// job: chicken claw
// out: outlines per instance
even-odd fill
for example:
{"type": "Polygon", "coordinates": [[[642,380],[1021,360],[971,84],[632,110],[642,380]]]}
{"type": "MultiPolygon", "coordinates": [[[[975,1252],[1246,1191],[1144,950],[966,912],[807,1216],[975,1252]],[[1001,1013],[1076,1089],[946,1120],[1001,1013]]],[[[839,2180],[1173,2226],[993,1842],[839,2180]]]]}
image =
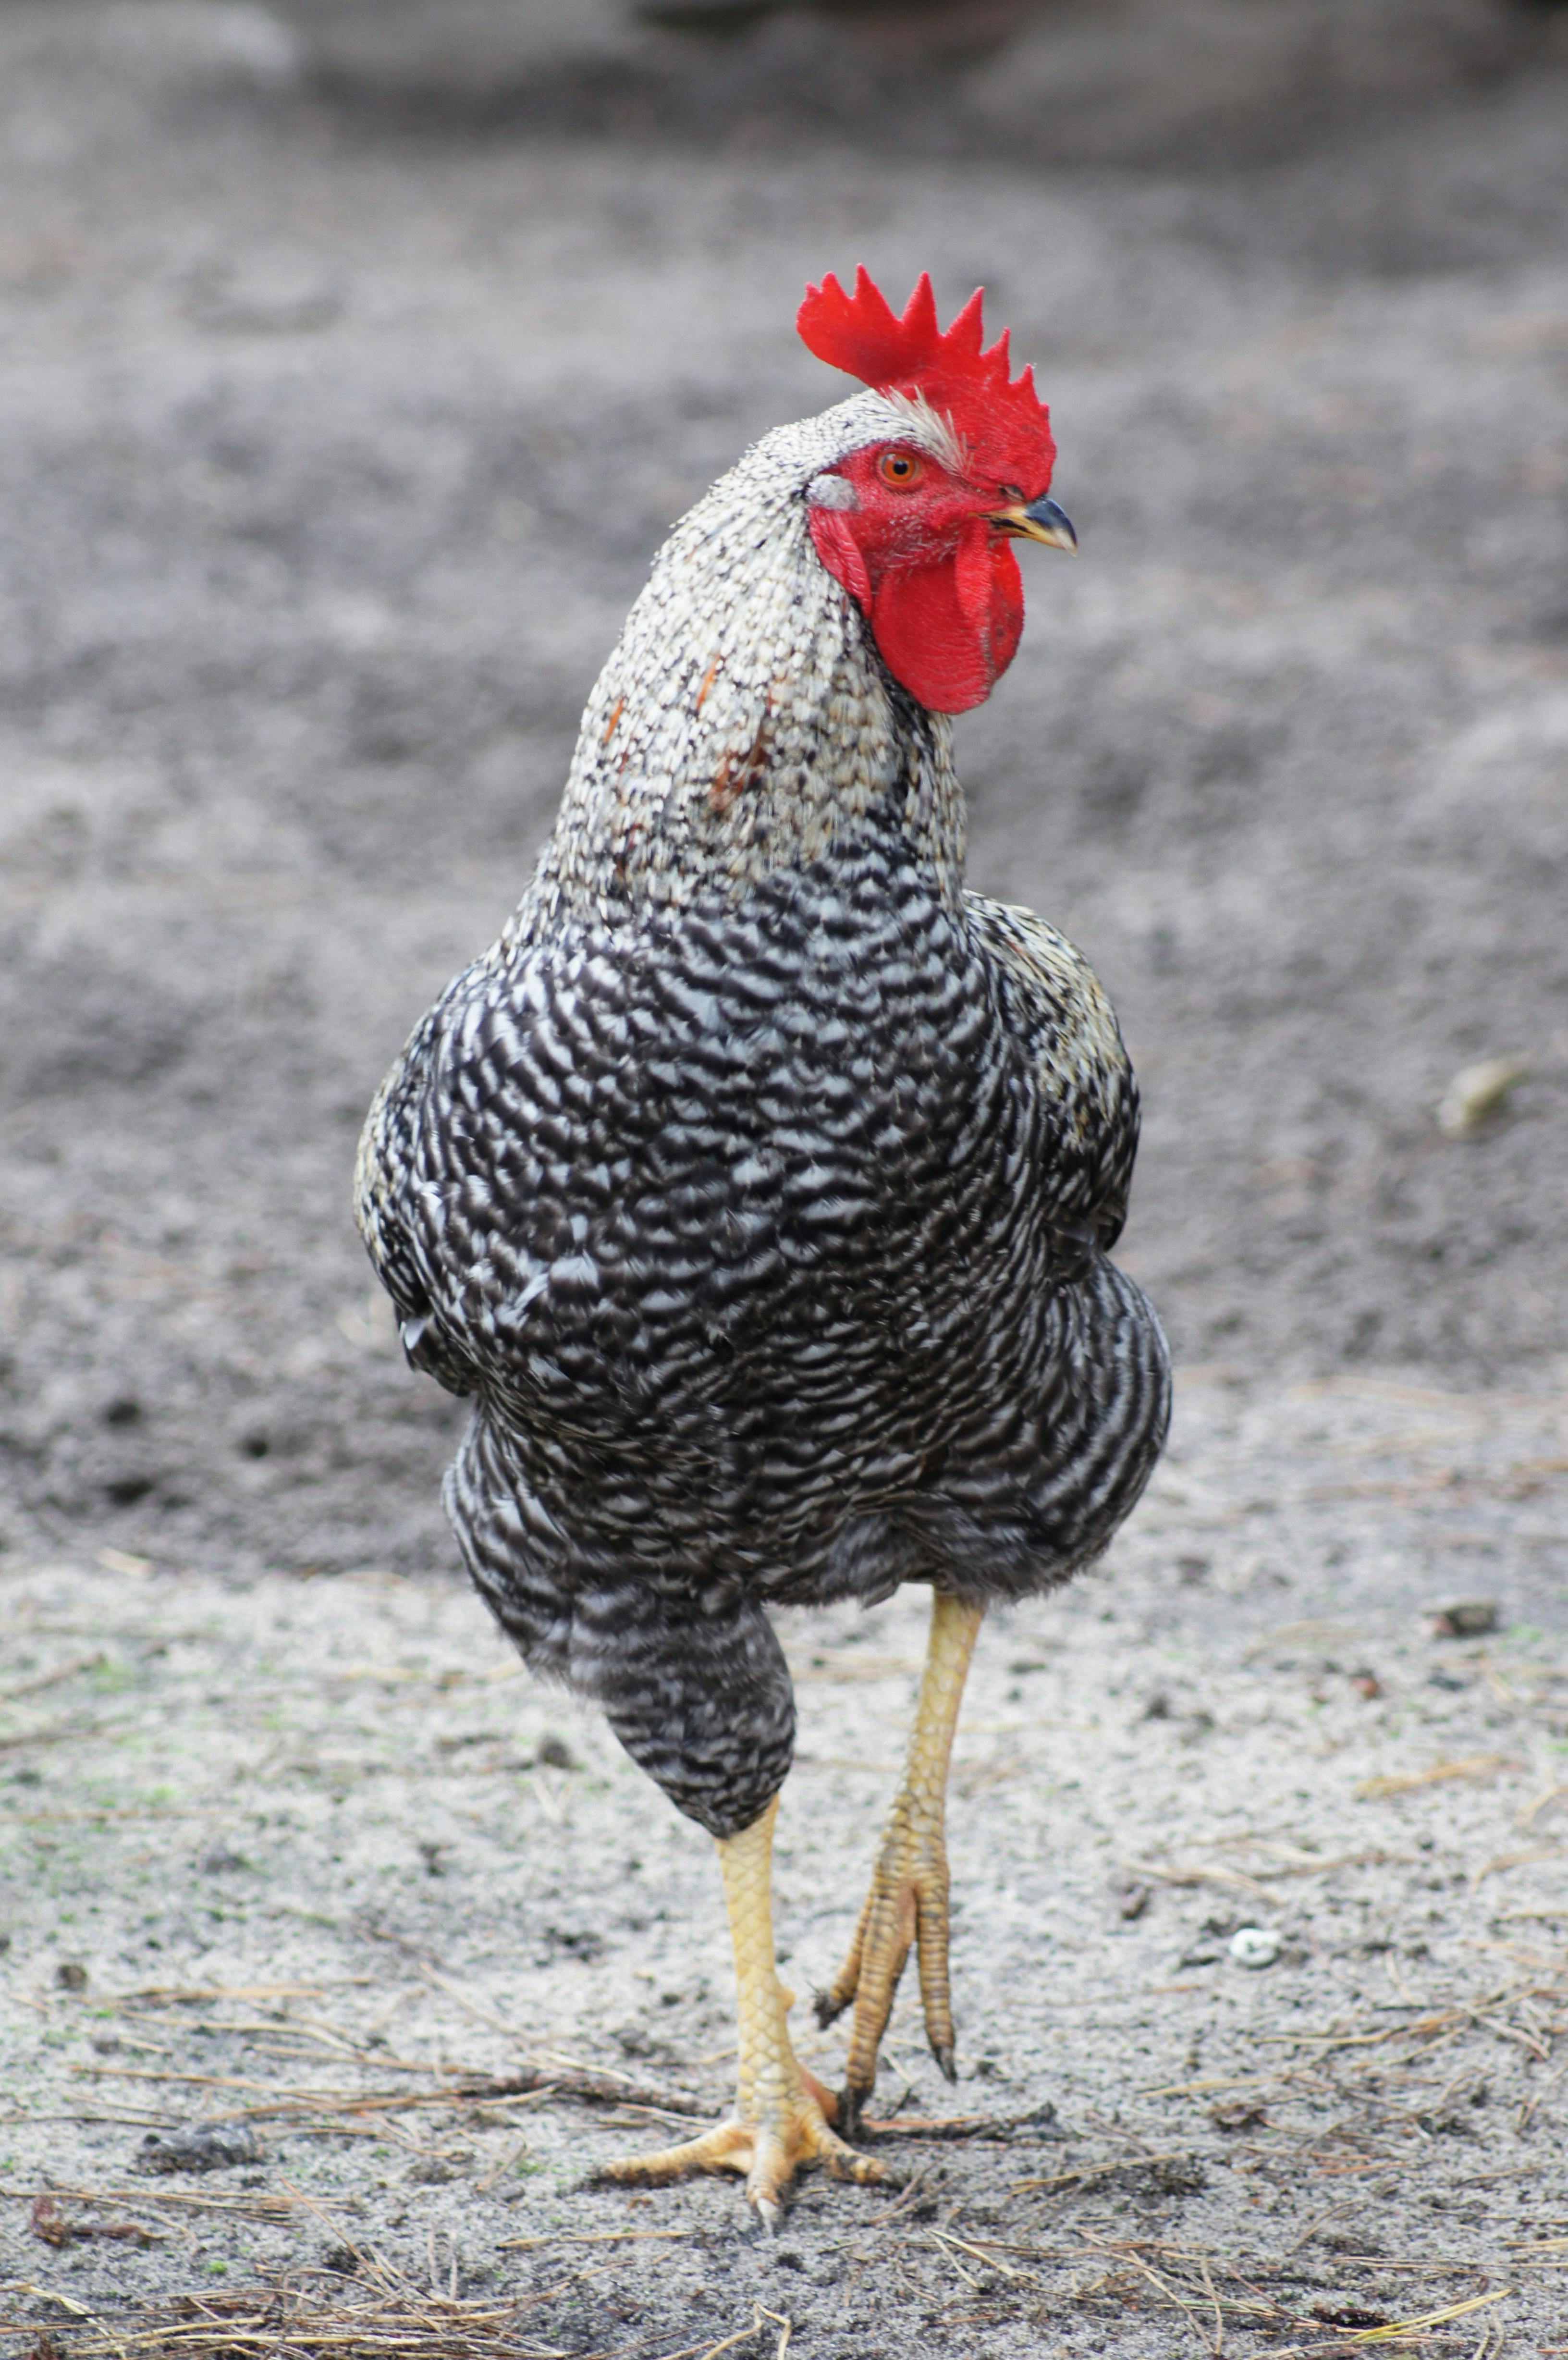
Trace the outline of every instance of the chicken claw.
{"type": "Polygon", "coordinates": [[[775,1964],[770,1897],[770,1855],[777,1799],[753,1826],[719,1845],[737,1977],[739,2044],[736,2101],[733,2115],[694,2138],[643,2157],[626,2158],[602,2168],[599,2178],[623,2184],[661,2184],[698,2172],[735,2171],[745,2175],[747,2198],[769,2230],[779,2225],[785,2193],[800,2166],[818,2162],[835,2178],[865,2183],[883,2178],[883,2165],[848,2146],[831,2125],[838,2109],[834,2098],[795,2059],[785,2019],[794,1996],[779,1985],[775,1964]]]}
{"type": "Polygon", "coordinates": [[[910,1948],[915,1948],[928,2041],[945,2079],[954,2080],[955,2038],[949,1985],[948,1873],[940,1806],[934,1819],[910,1809],[908,1793],[902,1791],[891,1813],[844,1965],[815,2003],[818,2022],[827,2027],[854,2001],[855,2016],[845,2067],[844,2110],[852,2125],[875,2082],[878,2050],[910,1948]]]}
{"type": "Polygon", "coordinates": [[[955,2038],[949,1983],[949,1874],[945,1848],[945,1791],[953,1737],[970,1657],[983,1616],[983,1607],[940,1593],[935,1596],[927,1657],[905,1771],[887,1821],[869,1889],[843,1968],[816,2000],[817,2021],[825,2027],[854,2001],[855,2015],[837,2120],[853,2135],[876,2079],[878,2050],[909,1950],[915,1946],[925,2025],[931,2051],[945,2079],[955,2080],[955,2038]]]}
{"type": "Polygon", "coordinates": [[[657,2185],[700,2172],[733,2171],[745,2175],[746,2197],[768,2230],[779,2227],[783,2197],[800,2167],[819,2162],[833,2178],[865,2183],[883,2177],[882,2163],[850,2147],[829,2125],[837,2102],[814,2078],[797,2066],[798,2083],[781,2106],[768,2105],[750,2120],[737,2114],[696,2137],[642,2157],[623,2159],[604,2167],[599,2177],[623,2184],[657,2185]]]}

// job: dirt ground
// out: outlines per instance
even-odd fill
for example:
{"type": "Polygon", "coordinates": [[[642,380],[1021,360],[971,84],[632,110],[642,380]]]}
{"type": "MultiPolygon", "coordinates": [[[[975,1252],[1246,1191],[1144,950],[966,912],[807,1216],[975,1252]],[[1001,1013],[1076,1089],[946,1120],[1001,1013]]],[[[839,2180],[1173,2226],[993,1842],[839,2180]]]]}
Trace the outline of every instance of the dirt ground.
{"type": "MultiPolygon", "coordinates": [[[[757,2234],[733,2182],[638,2194],[592,2188],[593,2169],[722,2105],[731,2054],[731,1985],[711,1846],[654,1797],[598,1721],[535,1687],[457,1585],[385,1573],[240,1581],[103,1555],[8,1574],[16,1841],[0,2150],[6,2307],[71,2353],[111,2355],[173,2295],[199,2303],[181,2331],[222,2350],[226,2304],[272,2349],[316,2353],[317,2307],[397,2309],[426,2349],[662,2355],[740,2344],[821,2355],[1164,2354],[1189,2348],[1345,2353],[1344,2331],[1478,2305],[1420,2349],[1534,2355],[1562,2349],[1568,2310],[1568,2169],[1563,2165],[1568,1709],[1557,1497],[1568,1437],[1561,1397],[1442,1393],[1349,1377],[1279,1393],[1193,1373],[1169,1461],[1109,1564],[1059,1601],[1030,1602],[985,1633],[957,1748],[951,1820],[962,2081],[947,2092],[901,2002],[879,2092],[895,2187],[876,2193],[806,2180],[778,2242],[757,2234]],[[158,2172],[156,2147],[209,2125],[254,2139],[210,2172],[158,2172]],[[1442,1636],[1426,1608],[1454,1596],[1496,1601],[1496,1633],[1442,1636]],[[898,2120],[983,2115],[962,2144],[896,2134],[898,2120]]],[[[845,1944],[896,1765],[921,1645],[922,1607],[909,1595],[865,1618],[842,1611],[790,1619],[802,1734],[779,1828],[779,1942],[802,1995],[828,1980],[845,1944]]],[[[843,2036],[805,2031],[802,2053],[831,2081],[843,2036]]]]}
{"type": "MultiPolygon", "coordinates": [[[[681,35],[585,7],[604,52],[459,73],[430,8],[11,0],[0,12],[0,1797],[15,1823],[1,1927],[0,2268],[19,2350],[125,2351],[177,2296],[259,2318],[252,2350],[324,2350],[313,2305],[402,2316],[407,2347],[586,2354],[795,2350],[809,2355],[1337,2350],[1360,2329],[1499,2296],[1428,2333],[1437,2352],[1568,2349],[1564,1903],[1568,1057],[1568,147],[1560,16],[1452,5],[1438,49],[1401,0],[1410,89],[1379,57],[1294,110],[1260,64],[1207,137],[1149,28],[1094,54],[1047,19],[921,79],[800,11],[681,65],[681,35]],[[1184,1371],[1173,1452],[1150,1500],[1094,1578],[987,1634],[962,1735],[953,1829],[962,2085],[942,2089],[903,2009],[881,2103],[988,2119],[967,2143],[887,2136],[901,2195],[804,2186],[782,2241],[759,2245],[727,2184],[629,2199],[583,2183],[661,2118],[608,2107],[721,2098],[730,1984],[710,1850],[568,1705],[529,1686],[459,1584],[435,1491],[462,1411],[403,1367],[345,1210],[354,1134],[374,1084],[432,991],[498,928],[550,819],[583,696],[666,526],[756,432],[836,397],[789,325],[804,279],[864,259],[895,290],[929,266],[949,306],[982,279],[1051,400],[1081,557],[1031,567],[1025,648],[993,703],[960,725],[975,881],[1040,908],[1086,948],[1121,1010],[1149,1109],[1127,1261],[1157,1297],[1184,1371]],[[255,2154],[201,2175],[151,2171],[143,2137],[207,2120],[254,2123],[255,2154]],[[1524,1068],[1498,1111],[1456,1137],[1435,1119],[1454,1074],[1494,1056],[1524,1068]],[[1029,135],[1019,93],[1073,87],[1079,145],[1029,135]],[[1438,1636],[1429,1608],[1494,1601],[1495,1630],[1438,1636]],[[1231,1956],[1247,1924],[1281,1938],[1267,1968],[1231,1956]]],[[[802,1754],[785,1802],[779,1918],[803,1994],[837,1963],[899,1747],[922,1612],[910,1599],[866,1619],[796,1618],[802,1754]]],[[[473,38],[518,15],[464,5],[473,38]]]]}

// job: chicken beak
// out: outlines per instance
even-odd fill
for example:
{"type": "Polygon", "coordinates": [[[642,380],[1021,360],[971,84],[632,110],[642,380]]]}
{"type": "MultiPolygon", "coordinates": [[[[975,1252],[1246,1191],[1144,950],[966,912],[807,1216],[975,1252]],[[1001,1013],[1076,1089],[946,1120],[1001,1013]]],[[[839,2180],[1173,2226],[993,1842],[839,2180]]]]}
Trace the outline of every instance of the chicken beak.
{"type": "Polygon", "coordinates": [[[1077,538],[1073,525],[1062,508],[1051,498],[1043,496],[1029,505],[1012,505],[991,513],[990,521],[1011,537],[1025,538],[1068,552],[1077,551],[1077,538]]]}

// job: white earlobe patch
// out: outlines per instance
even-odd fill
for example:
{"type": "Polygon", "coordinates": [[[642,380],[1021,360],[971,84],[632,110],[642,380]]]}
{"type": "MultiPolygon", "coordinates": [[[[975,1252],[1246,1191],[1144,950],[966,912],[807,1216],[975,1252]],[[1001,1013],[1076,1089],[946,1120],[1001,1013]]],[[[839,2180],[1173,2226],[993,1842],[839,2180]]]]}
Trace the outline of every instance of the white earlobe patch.
{"type": "Polygon", "coordinates": [[[855,486],[846,478],[829,470],[813,476],[807,485],[805,495],[808,506],[830,510],[847,511],[859,508],[859,498],[855,486]]]}

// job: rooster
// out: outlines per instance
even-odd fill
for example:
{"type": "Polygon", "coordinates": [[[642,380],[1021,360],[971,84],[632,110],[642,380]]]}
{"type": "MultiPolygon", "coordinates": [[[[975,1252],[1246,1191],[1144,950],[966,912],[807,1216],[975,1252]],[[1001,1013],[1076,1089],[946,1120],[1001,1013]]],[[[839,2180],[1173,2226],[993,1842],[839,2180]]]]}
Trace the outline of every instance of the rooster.
{"type": "Polygon", "coordinates": [[[717,1841],[738,1982],[738,2085],[734,2113],[699,2138],[610,2167],[625,2181],[734,2169],[769,2225],[802,2164],[866,2182],[881,2166],[854,2145],[898,1980],[912,1946],[932,2053],[953,2078],[943,1795],[962,1686],[986,1605],[1055,1587],[1100,1553],[1143,1489],[1166,1432],[1170,1371],[1156,1315],[1107,1255],[1123,1224],[1138,1126],[1137,1091],[1114,1014],[1086,963],[1051,925],[964,887],[964,801],[953,766],[951,717],[984,701],[1016,653],[1024,613],[1016,541],[1076,546],[1050,489],[1055,445],[1029,370],[1012,377],[1007,334],[985,349],[978,290],[943,333],[926,276],[898,316],[862,268],[851,295],[831,274],[806,293],[796,324],[809,348],[866,389],[760,440],[674,529],[590,699],[556,826],[501,938],[452,983],[415,1032],[371,1109],[359,1157],[356,1214],[411,1362],[475,1404],[444,1496],[468,1571],[529,1666],[598,1702],[629,1755],[717,1841]],[[774,1954],[769,1851],[796,1720],[772,1609],[887,1597],[904,1582],[933,1590],[929,1649],[908,1756],[846,1961],[816,2005],[822,2024],[854,2005],[843,2092],[830,2094],[795,2059],[774,1954]]]}

